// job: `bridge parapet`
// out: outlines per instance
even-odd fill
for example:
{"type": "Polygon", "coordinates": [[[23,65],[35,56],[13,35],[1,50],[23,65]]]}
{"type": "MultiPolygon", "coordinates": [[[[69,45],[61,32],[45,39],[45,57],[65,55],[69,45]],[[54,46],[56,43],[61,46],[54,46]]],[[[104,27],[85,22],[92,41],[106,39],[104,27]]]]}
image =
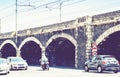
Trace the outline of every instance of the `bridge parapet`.
{"type": "Polygon", "coordinates": [[[95,15],[92,17],[93,21],[93,25],[107,24],[108,23],[120,21],[120,10],[112,12],[111,12],[98,15],[95,15]]]}
{"type": "MultiPolygon", "coordinates": [[[[67,29],[71,29],[76,27],[75,23],[76,23],[76,20],[79,20],[77,23],[81,23],[78,25],[83,26],[86,21],[85,20],[86,17],[84,17],[74,20],[64,22],[60,23],[53,24],[40,27],[27,29],[26,30],[22,30],[18,31],[18,35],[17,33],[18,36],[22,36],[33,35],[46,33],[50,32],[63,30],[67,29]]],[[[0,39],[9,38],[13,38],[17,35],[16,34],[15,30],[14,32],[12,32],[0,34],[0,39]]]]}
{"type": "MultiPolygon", "coordinates": [[[[74,20],[64,22],[53,24],[40,27],[27,29],[25,30],[18,31],[18,34],[16,35],[20,36],[24,36],[33,35],[46,33],[56,31],[61,31],[67,29],[71,29],[82,26],[84,27],[86,24],[87,22],[88,24],[88,20],[87,17],[89,16],[83,16],[85,17],[81,17],[74,20]],[[76,24],[77,22],[77,26],[76,24]]],[[[92,17],[92,21],[91,25],[95,25],[106,24],[108,23],[120,21],[120,10],[118,11],[116,11],[108,13],[98,15],[90,16],[92,17]]],[[[0,39],[9,38],[15,38],[16,34],[16,32],[8,32],[10,33],[6,33],[0,34],[0,39]]]]}

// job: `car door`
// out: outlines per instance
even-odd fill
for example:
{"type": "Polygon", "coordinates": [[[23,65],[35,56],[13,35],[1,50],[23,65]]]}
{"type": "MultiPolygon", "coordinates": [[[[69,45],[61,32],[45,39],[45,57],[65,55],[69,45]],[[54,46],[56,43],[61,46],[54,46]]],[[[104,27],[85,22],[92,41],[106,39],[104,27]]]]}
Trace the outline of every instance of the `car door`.
{"type": "Polygon", "coordinates": [[[93,62],[93,68],[96,69],[97,69],[98,66],[100,62],[101,58],[98,56],[97,55],[93,62]]]}
{"type": "Polygon", "coordinates": [[[96,56],[94,56],[89,63],[89,68],[91,69],[95,69],[95,68],[97,61],[96,60],[96,56]]]}

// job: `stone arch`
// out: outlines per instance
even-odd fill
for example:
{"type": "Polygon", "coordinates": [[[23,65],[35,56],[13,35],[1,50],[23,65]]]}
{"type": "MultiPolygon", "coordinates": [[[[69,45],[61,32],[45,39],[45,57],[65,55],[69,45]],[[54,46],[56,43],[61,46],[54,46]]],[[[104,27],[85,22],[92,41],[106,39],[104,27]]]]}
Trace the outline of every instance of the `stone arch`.
{"type": "Polygon", "coordinates": [[[5,58],[9,56],[17,56],[18,53],[18,49],[16,45],[12,40],[6,40],[0,45],[0,51],[1,51],[1,54],[3,54],[1,55],[3,57],[5,58]],[[12,51],[12,52],[10,51],[10,53],[9,52],[2,52],[2,49],[6,44],[9,44],[12,45],[15,50],[15,52],[12,51]],[[3,56],[2,55],[3,55],[3,56]]]}
{"type": "Polygon", "coordinates": [[[13,46],[17,51],[17,47],[15,43],[11,40],[5,40],[0,46],[0,51],[1,49],[5,44],[10,43],[12,46],[13,44],[13,46]]]}
{"type": "Polygon", "coordinates": [[[110,28],[100,35],[95,42],[96,42],[97,45],[101,42],[107,37],[111,34],[117,31],[120,31],[120,24],[118,25],[117,25],[113,27],[110,28]]]}
{"type": "Polygon", "coordinates": [[[44,48],[41,43],[37,38],[33,37],[27,37],[27,38],[23,40],[19,47],[19,51],[25,43],[29,41],[33,41],[39,45],[41,49],[42,48],[43,49],[44,48]]]}
{"type": "Polygon", "coordinates": [[[47,48],[47,47],[53,40],[58,38],[61,37],[65,38],[71,42],[75,47],[75,67],[77,68],[78,61],[77,60],[77,54],[78,50],[77,45],[78,47],[77,42],[71,35],[64,33],[60,33],[62,34],[56,34],[51,37],[50,38],[47,42],[45,48],[47,48]]]}
{"type": "Polygon", "coordinates": [[[19,47],[19,54],[22,58],[26,60],[29,65],[39,65],[39,61],[41,57],[43,52],[43,48],[44,48],[41,43],[37,38],[33,37],[28,37],[26,38],[22,41],[22,42],[19,47]],[[30,52],[29,53],[29,51],[30,51],[30,52]]]}
{"type": "Polygon", "coordinates": [[[62,34],[57,34],[53,35],[48,41],[47,40],[46,47],[53,41],[51,40],[61,37],[63,37],[67,39],[74,44],[75,47],[77,47],[77,42],[71,35],[64,33],[60,33],[62,34]]]}

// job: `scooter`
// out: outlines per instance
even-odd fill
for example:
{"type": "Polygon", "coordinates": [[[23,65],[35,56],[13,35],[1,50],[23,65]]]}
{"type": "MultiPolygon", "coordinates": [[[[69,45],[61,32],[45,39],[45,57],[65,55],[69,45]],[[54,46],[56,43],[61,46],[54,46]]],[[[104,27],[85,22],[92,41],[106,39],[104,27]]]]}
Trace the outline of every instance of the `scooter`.
{"type": "Polygon", "coordinates": [[[49,70],[49,64],[48,63],[46,64],[42,64],[41,66],[42,70],[49,70]]]}

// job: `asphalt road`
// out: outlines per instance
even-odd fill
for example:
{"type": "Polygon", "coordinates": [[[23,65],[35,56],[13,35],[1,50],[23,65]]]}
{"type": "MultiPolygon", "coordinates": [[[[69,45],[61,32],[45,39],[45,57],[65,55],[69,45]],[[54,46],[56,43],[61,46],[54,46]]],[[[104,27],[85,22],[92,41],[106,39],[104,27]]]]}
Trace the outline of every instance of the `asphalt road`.
{"type": "Polygon", "coordinates": [[[27,69],[29,70],[15,70],[9,71],[11,72],[7,75],[0,75],[0,77],[120,77],[120,71],[119,73],[107,72],[106,71],[102,73],[97,73],[96,71],[84,72],[84,70],[73,69],[67,68],[56,68],[50,67],[50,69],[51,70],[47,71],[48,70],[42,71],[40,67],[36,66],[37,67],[33,66],[31,66],[27,69]]]}

